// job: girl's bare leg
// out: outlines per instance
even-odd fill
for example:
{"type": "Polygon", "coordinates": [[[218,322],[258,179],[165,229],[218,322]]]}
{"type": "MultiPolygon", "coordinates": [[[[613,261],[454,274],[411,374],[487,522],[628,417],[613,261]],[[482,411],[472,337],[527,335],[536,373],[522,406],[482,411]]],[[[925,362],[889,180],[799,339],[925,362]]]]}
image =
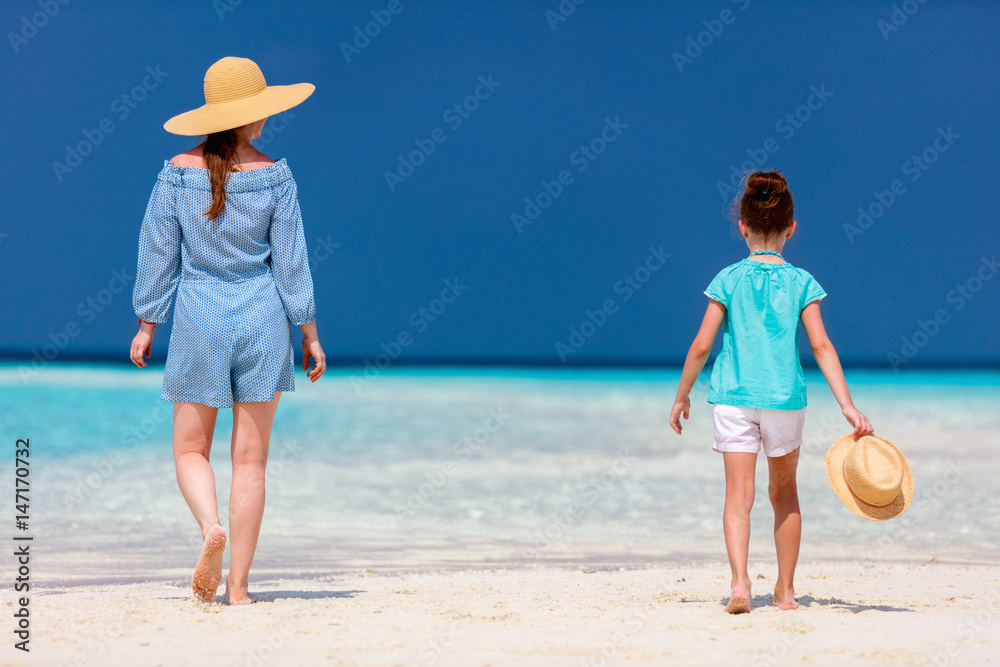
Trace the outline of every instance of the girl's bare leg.
{"type": "Polygon", "coordinates": [[[265,496],[265,473],[271,430],[281,392],[277,392],[271,401],[234,403],[234,423],[231,449],[233,468],[233,479],[230,497],[229,516],[231,555],[230,569],[226,583],[226,601],[230,604],[249,604],[257,599],[248,593],[248,574],[254,557],[264,510],[265,496]]]}
{"type": "Polygon", "coordinates": [[[217,409],[199,403],[174,402],[173,451],[179,488],[202,531],[204,543],[191,584],[196,595],[208,601],[213,600],[221,580],[222,557],[225,545],[225,534],[219,522],[214,474],[209,459],[217,413],[217,409]]]}
{"type": "Polygon", "coordinates": [[[773,604],[781,609],[790,610],[799,606],[794,596],[793,579],[799,553],[801,534],[801,518],[797,493],[796,472],[800,449],[798,448],[782,457],[768,457],[769,471],[769,496],[775,514],[774,533],[778,565],[778,579],[776,583],[773,604]]]}
{"type": "Polygon", "coordinates": [[[726,480],[726,495],[724,511],[724,532],[727,551],[732,573],[731,597],[726,610],[731,613],[742,613],[750,611],[751,585],[747,567],[750,531],[750,513],[754,500],[754,477],[757,453],[723,452],[726,480]]]}

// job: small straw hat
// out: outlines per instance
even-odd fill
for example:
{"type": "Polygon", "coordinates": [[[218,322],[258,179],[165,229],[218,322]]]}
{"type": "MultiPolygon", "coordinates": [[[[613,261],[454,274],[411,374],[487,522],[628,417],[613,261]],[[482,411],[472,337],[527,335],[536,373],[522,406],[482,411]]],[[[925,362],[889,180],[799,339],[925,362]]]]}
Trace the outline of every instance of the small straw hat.
{"type": "Polygon", "coordinates": [[[204,78],[205,105],[173,117],[164,124],[164,129],[171,133],[186,136],[197,136],[239,127],[292,108],[307,99],[315,89],[314,84],[304,83],[276,86],[268,86],[260,69],[253,61],[245,58],[225,57],[215,63],[208,69],[204,78]]]}
{"type": "Polygon", "coordinates": [[[865,436],[855,441],[852,433],[841,437],[831,446],[826,456],[826,466],[829,479],[834,490],[846,507],[859,516],[875,521],[887,520],[904,512],[911,502],[913,495],[913,481],[909,466],[905,458],[895,445],[884,438],[874,435],[865,436]]]}

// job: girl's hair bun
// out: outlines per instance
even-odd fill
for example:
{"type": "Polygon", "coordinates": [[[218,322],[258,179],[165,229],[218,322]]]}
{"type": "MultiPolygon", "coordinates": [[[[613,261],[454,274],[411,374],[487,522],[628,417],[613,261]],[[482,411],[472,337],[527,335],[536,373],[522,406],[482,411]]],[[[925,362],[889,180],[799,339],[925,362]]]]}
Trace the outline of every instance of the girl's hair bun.
{"type": "Polygon", "coordinates": [[[777,204],[781,195],[788,190],[787,182],[781,173],[777,171],[769,172],[755,172],[748,177],[746,188],[746,195],[755,201],[767,203],[771,205],[777,204]]]}
{"type": "Polygon", "coordinates": [[[744,194],[738,200],[739,219],[743,220],[752,231],[765,237],[778,233],[783,233],[790,225],[793,219],[794,211],[793,199],[784,175],[778,169],[767,172],[759,171],[749,175],[746,181],[744,194]]]}

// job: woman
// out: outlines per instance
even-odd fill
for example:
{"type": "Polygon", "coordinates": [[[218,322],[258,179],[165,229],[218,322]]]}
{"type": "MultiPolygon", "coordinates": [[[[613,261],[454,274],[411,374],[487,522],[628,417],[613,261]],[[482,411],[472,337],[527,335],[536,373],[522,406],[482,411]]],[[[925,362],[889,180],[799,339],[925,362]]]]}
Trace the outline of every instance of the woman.
{"type": "Polygon", "coordinates": [[[228,536],[219,521],[214,476],[209,457],[218,408],[233,408],[232,458],[233,472],[229,514],[230,569],[226,582],[226,604],[249,604],[257,599],[248,592],[248,574],[254,555],[264,508],[265,471],[271,427],[281,392],[294,390],[291,324],[300,326],[303,333],[303,371],[316,361],[308,376],[313,383],[325,373],[325,357],[317,336],[313,290],[295,182],[284,159],[275,162],[255,149],[249,141],[259,137],[266,118],[301,103],[314,91],[314,85],[267,86],[259,67],[248,59],[226,57],[211,66],[203,79],[206,105],[170,119],[163,127],[171,133],[187,136],[207,135],[205,143],[166,162],[159,174],[142,224],[133,304],[141,326],[131,345],[131,360],[145,368],[156,325],[167,321],[175,294],[176,300],[161,399],[174,402],[173,449],[179,487],[202,531],[204,543],[191,584],[196,595],[212,602],[222,579],[222,557],[228,536]]]}

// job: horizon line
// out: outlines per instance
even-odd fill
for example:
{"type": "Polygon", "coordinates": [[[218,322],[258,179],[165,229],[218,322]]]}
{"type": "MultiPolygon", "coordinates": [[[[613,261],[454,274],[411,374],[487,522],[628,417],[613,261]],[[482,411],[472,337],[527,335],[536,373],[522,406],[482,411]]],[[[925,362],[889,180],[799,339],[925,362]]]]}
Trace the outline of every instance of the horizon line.
{"type": "MultiPolygon", "coordinates": [[[[419,367],[424,366],[523,367],[616,368],[681,368],[685,360],[684,356],[645,357],[635,356],[610,357],[606,356],[583,357],[563,362],[557,358],[526,355],[412,355],[392,359],[379,370],[397,366],[419,367]]],[[[911,359],[897,370],[919,369],[924,370],[966,369],[1000,370],[1000,358],[953,358],[911,359]]],[[[50,359],[45,358],[45,363],[74,362],[102,363],[116,365],[133,365],[129,358],[118,353],[84,351],[64,352],[50,359]]],[[[356,355],[327,355],[327,368],[378,366],[374,361],[379,355],[360,356],[356,355]]],[[[860,369],[894,369],[886,358],[856,356],[840,358],[843,368],[860,369]]],[[[0,349],[0,362],[31,362],[35,357],[31,351],[0,349]]],[[[819,367],[813,358],[800,358],[803,368],[815,369],[819,367]]],[[[705,364],[711,363],[717,355],[713,355],[705,364]]]]}

